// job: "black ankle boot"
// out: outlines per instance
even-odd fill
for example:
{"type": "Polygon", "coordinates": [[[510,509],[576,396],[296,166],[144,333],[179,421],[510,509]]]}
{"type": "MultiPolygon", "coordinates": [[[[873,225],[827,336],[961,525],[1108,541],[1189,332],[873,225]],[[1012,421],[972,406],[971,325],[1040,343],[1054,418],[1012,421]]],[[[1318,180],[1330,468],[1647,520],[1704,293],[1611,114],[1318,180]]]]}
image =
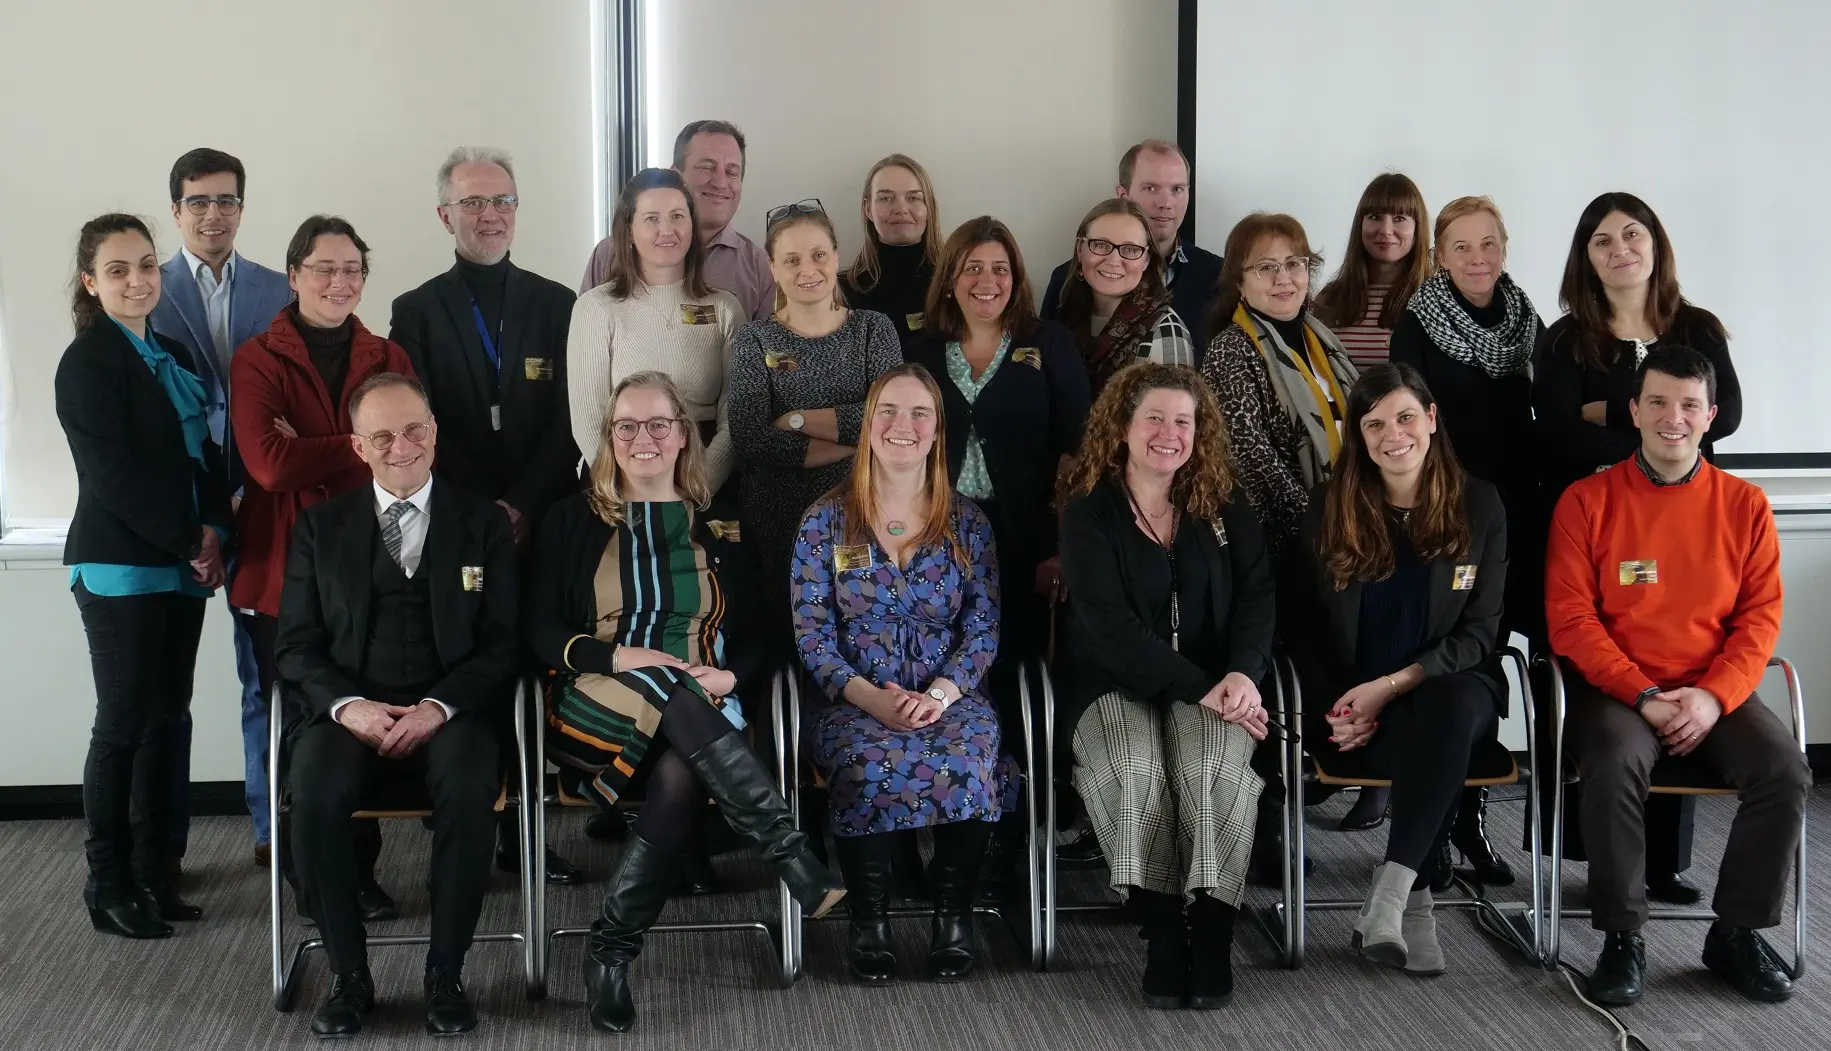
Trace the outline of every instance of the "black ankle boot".
{"type": "Polygon", "coordinates": [[[1464,788],[1460,805],[1452,827],[1451,840],[1474,871],[1478,883],[1490,886],[1509,886],[1515,882],[1515,876],[1507,862],[1496,854],[1487,836],[1485,827],[1486,787],[1464,788]]]}
{"type": "Polygon", "coordinates": [[[732,829],[751,839],[811,919],[823,916],[845,895],[845,888],[810,850],[808,837],[795,827],[791,813],[768,771],[737,732],[725,734],[685,758],[716,801],[721,813],[732,829]]]}
{"type": "Polygon", "coordinates": [[[172,936],[175,932],[173,927],[158,916],[149,903],[135,895],[113,904],[89,907],[89,913],[93,927],[98,931],[132,939],[158,939],[172,936]]]}
{"type": "Polygon", "coordinates": [[[888,912],[893,878],[892,873],[896,847],[894,834],[834,837],[834,845],[847,890],[846,902],[850,918],[847,949],[847,969],[855,981],[865,986],[885,986],[895,982],[897,966],[890,935],[888,912]]]}
{"type": "Polygon", "coordinates": [[[977,894],[978,880],[994,825],[984,821],[959,821],[935,826],[935,852],[928,879],[934,895],[935,909],[931,929],[931,946],[928,958],[928,974],[931,980],[944,983],[964,980],[976,964],[972,910],[977,894]]]}
{"type": "Polygon", "coordinates": [[[1130,904],[1140,922],[1140,937],[1147,940],[1146,962],[1142,980],[1142,996],[1146,1006],[1158,1009],[1176,1009],[1184,1006],[1189,992],[1190,970],[1189,935],[1180,894],[1162,894],[1135,888],[1130,893],[1130,904]]]}
{"type": "Polygon", "coordinates": [[[1587,994],[1597,1003],[1608,1006],[1627,1006],[1639,1002],[1644,992],[1644,941],[1639,931],[1607,932],[1603,948],[1587,982],[1587,994]]]}
{"type": "Polygon", "coordinates": [[[1237,909],[1206,894],[1199,894],[1188,911],[1189,953],[1188,1006],[1199,1011],[1224,1008],[1231,1000],[1234,985],[1231,963],[1231,953],[1237,909]]]}
{"type": "MultiPolygon", "coordinates": [[[[1277,890],[1283,886],[1283,869],[1286,846],[1283,825],[1281,797],[1268,805],[1261,796],[1247,878],[1248,884],[1277,890]]],[[[1314,871],[1311,859],[1306,855],[1302,860],[1306,877],[1314,871]]]]}
{"type": "Polygon", "coordinates": [[[1385,822],[1390,804],[1390,787],[1369,786],[1360,788],[1357,800],[1347,813],[1340,819],[1338,827],[1343,831],[1361,831],[1376,828],[1385,822]]]}
{"type": "Polygon", "coordinates": [[[201,920],[203,914],[202,907],[181,898],[170,884],[141,882],[137,889],[148,912],[167,923],[201,920]]]}
{"type": "Polygon", "coordinates": [[[627,969],[640,952],[644,934],[657,918],[677,880],[682,856],[665,852],[632,833],[603,904],[602,915],[593,925],[584,972],[590,1021],[594,1028],[611,1032],[627,1032],[636,1018],[627,969]]]}
{"type": "Polygon", "coordinates": [[[1454,872],[1452,846],[1446,838],[1441,842],[1426,863],[1426,873],[1429,887],[1433,894],[1441,894],[1449,890],[1454,884],[1454,872]]]}

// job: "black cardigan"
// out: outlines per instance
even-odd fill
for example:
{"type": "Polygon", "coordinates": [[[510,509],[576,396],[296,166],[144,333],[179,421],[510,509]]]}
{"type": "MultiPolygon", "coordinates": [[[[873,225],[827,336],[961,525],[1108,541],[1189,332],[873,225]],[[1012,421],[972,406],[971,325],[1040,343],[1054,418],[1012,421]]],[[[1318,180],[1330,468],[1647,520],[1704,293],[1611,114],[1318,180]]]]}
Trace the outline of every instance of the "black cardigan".
{"type": "MultiPolygon", "coordinates": [[[[1471,534],[1471,548],[1464,557],[1430,562],[1431,581],[1424,647],[1389,674],[1415,662],[1421,665],[1427,679],[1469,670],[1487,680],[1504,715],[1507,696],[1498,661],[1497,650],[1508,568],[1506,514],[1496,487],[1464,473],[1464,507],[1471,534]],[[1477,566],[1471,588],[1455,588],[1459,567],[1477,566]]],[[[1280,583],[1280,637],[1297,670],[1304,689],[1304,707],[1310,714],[1334,703],[1344,691],[1361,681],[1356,673],[1362,582],[1354,581],[1338,592],[1318,556],[1328,482],[1312,490],[1294,556],[1284,560],[1280,583]]]]}
{"type": "MultiPolygon", "coordinates": [[[[230,511],[220,451],[207,437],[204,443],[205,464],[199,465],[187,452],[178,415],[166,392],[124,332],[104,316],[76,335],[60,360],[54,383],[56,413],[67,437],[78,480],[78,495],[64,550],[64,564],[93,563],[153,567],[186,563],[199,556],[204,525],[228,527],[230,511]]],[[[149,334],[186,369],[192,369],[194,359],[185,344],[149,329],[149,334]]]]}
{"type": "MultiPolygon", "coordinates": [[[[1535,361],[1533,397],[1536,435],[1547,506],[1551,506],[1570,483],[1630,457],[1642,444],[1629,409],[1637,366],[1630,341],[1615,341],[1621,350],[1606,370],[1599,371],[1578,363],[1576,327],[1568,314],[1553,324],[1541,340],[1535,361]],[[1598,401],[1607,402],[1606,425],[1598,426],[1582,419],[1582,405],[1598,401]]],[[[1660,335],[1659,344],[1688,346],[1706,356],[1716,371],[1718,412],[1701,446],[1706,459],[1713,457],[1715,441],[1731,436],[1739,427],[1743,413],[1742,394],[1721,323],[1707,311],[1687,304],[1681,307],[1672,324],[1660,335]]]]}
{"type": "MultiPolygon", "coordinates": [[[[530,572],[523,625],[525,643],[542,665],[552,669],[567,670],[567,644],[578,635],[593,636],[599,617],[593,585],[597,567],[615,531],[591,509],[586,494],[580,492],[553,504],[539,524],[530,572]]],[[[742,542],[741,531],[714,530],[708,523],[727,520],[736,530],[735,519],[722,519],[716,508],[693,514],[692,539],[706,550],[709,564],[724,596],[727,612],[721,628],[726,638],[726,668],[736,676],[741,692],[765,663],[759,630],[759,596],[752,553],[756,544],[742,542]]],[[[608,674],[613,646],[588,637],[571,646],[572,669],[608,674]]]]}
{"type": "Polygon", "coordinates": [[[1101,695],[1118,690],[1147,703],[1196,702],[1227,674],[1236,671],[1259,683],[1269,672],[1275,620],[1275,579],[1256,514],[1241,494],[1236,493],[1222,509],[1219,525],[1227,540],[1224,546],[1212,525],[1185,520],[1178,534],[1177,549],[1184,560],[1190,558],[1185,540],[1194,542],[1195,556],[1204,560],[1213,604],[1205,637],[1182,637],[1180,652],[1154,630],[1159,597],[1141,593],[1140,576],[1132,564],[1136,549],[1127,541],[1142,536],[1122,485],[1110,478],[1068,505],[1062,517],[1063,570],[1070,594],[1068,665],[1057,716],[1058,748],[1069,748],[1078,720],[1101,695]]]}

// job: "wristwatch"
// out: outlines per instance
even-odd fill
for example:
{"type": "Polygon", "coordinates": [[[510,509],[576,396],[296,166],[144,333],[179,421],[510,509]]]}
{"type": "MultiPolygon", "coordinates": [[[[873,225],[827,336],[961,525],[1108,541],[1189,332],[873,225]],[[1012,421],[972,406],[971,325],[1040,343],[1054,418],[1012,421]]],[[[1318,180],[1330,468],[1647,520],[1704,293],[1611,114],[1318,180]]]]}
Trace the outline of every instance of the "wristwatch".
{"type": "Polygon", "coordinates": [[[789,414],[787,422],[792,430],[801,431],[805,424],[806,420],[804,415],[799,412],[789,414]]]}
{"type": "Polygon", "coordinates": [[[937,686],[926,691],[927,696],[941,703],[944,708],[949,705],[949,700],[945,690],[937,686]]]}
{"type": "Polygon", "coordinates": [[[1646,703],[1655,698],[1662,690],[1657,686],[1651,686],[1639,693],[1634,702],[1634,710],[1638,713],[1642,712],[1646,703]]]}

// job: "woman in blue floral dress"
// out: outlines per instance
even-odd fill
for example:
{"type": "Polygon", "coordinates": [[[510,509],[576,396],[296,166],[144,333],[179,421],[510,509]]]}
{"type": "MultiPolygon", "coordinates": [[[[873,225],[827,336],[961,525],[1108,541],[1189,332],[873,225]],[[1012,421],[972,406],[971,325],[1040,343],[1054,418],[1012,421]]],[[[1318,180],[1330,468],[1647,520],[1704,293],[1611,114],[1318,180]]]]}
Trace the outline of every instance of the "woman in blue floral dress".
{"type": "Polygon", "coordinates": [[[935,833],[935,854],[928,874],[936,905],[927,973],[936,981],[960,981],[975,963],[970,913],[986,843],[1015,785],[999,759],[999,723],[982,685],[999,647],[998,572],[990,524],[975,503],[952,492],[940,422],[940,392],[932,376],[919,366],[905,365],[888,371],[872,385],[865,404],[864,433],[850,479],[808,510],[795,545],[791,575],[797,641],[804,665],[833,701],[813,723],[815,759],[829,783],[832,827],[851,905],[850,971],[862,984],[887,985],[897,974],[887,923],[894,838],[887,833],[927,826],[935,833]]]}

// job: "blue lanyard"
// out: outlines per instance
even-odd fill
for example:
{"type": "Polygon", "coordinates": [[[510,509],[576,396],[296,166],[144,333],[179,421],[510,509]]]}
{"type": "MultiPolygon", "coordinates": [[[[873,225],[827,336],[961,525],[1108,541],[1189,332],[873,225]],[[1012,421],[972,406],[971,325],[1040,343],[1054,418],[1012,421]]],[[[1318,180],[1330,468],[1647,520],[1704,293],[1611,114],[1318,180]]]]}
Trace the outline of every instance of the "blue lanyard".
{"type": "Polygon", "coordinates": [[[496,339],[492,339],[478,305],[473,297],[472,302],[473,316],[479,337],[495,371],[498,384],[501,380],[501,359],[497,344],[502,332],[502,323],[499,321],[496,339]]]}

